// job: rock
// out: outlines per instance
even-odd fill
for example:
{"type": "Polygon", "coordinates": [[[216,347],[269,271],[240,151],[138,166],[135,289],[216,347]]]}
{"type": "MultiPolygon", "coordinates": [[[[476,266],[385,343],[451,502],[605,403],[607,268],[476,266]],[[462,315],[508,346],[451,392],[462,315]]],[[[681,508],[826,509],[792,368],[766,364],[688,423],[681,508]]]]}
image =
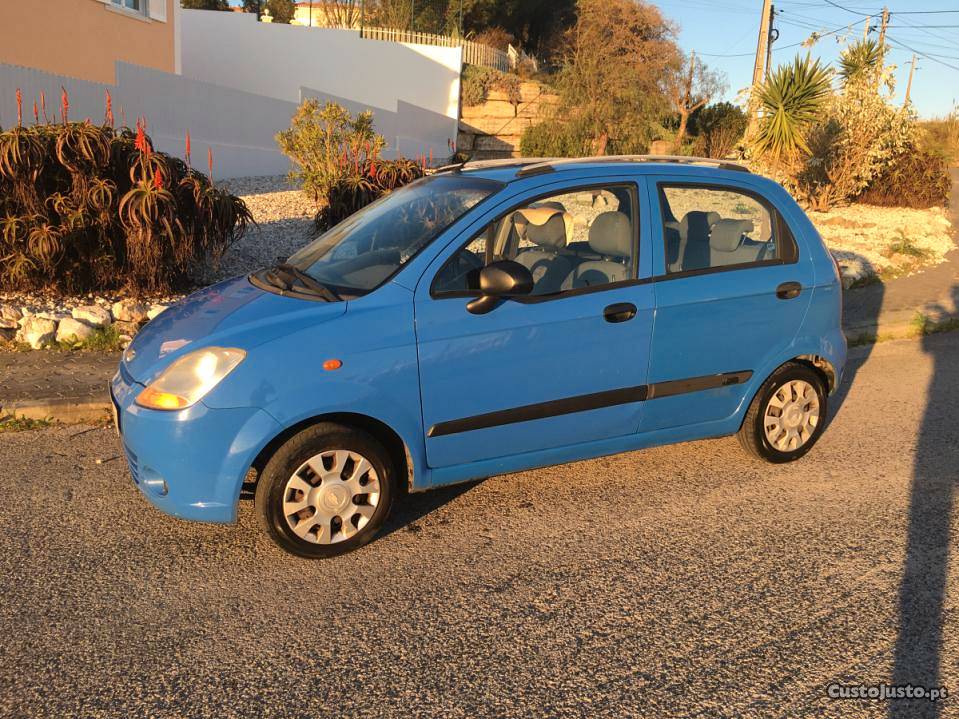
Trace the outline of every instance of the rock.
{"type": "Polygon", "coordinates": [[[0,320],[7,320],[9,321],[18,322],[23,316],[20,310],[12,305],[6,304],[0,304],[0,320]]]}
{"type": "Polygon", "coordinates": [[[22,325],[17,335],[18,339],[28,344],[34,349],[40,349],[45,345],[54,341],[57,327],[57,323],[52,320],[38,317],[29,317],[22,325]]]}
{"type": "Polygon", "coordinates": [[[93,327],[77,319],[71,318],[66,318],[61,321],[57,327],[56,334],[56,340],[59,342],[65,342],[71,344],[80,344],[87,340],[95,331],[93,327]]]}
{"type": "Polygon", "coordinates": [[[130,335],[122,334],[118,336],[118,340],[120,344],[121,349],[125,350],[131,343],[133,338],[130,335]]]}
{"type": "Polygon", "coordinates": [[[0,329],[11,329],[15,331],[19,328],[19,322],[15,320],[11,319],[7,319],[0,317],[0,329]]]}
{"type": "Polygon", "coordinates": [[[54,322],[59,322],[70,317],[68,313],[56,311],[44,311],[33,315],[36,317],[42,319],[50,320],[54,322]]]}
{"type": "Polygon", "coordinates": [[[139,323],[146,320],[149,307],[143,303],[133,299],[125,299],[113,304],[112,309],[112,316],[116,321],[139,323]]]}
{"type": "Polygon", "coordinates": [[[116,321],[113,325],[120,335],[124,335],[131,336],[135,335],[138,329],[138,323],[125,321],[116,321]]]}
{"type": "Polygon", "coordinates": [[[112,318],[110,310],[96,305],[87,305],[73,308],[72,315],[73,319],[82,321],[94,327],[103,327],[111,324],[112,318]]]}
{"type": "Polygon", "coordinates": [[[17,333],[17,329],[2,327],[0,327],[0,340],[7,341],[11,341],[15,339],[17,333]]]}
{"type": "Polygon", "coordinates": [[[162,304],[155,304],[150,307],[147,313],[147,319],[152,320],[168,308],[168,305],[162,304]]]}

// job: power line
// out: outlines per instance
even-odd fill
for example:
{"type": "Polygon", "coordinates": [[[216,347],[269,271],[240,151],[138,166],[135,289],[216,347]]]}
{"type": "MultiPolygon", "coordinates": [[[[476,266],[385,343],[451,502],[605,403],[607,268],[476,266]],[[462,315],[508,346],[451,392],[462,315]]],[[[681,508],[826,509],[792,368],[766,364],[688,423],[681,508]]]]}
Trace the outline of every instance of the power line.
{"type": "Polygon", "coordinates": [[[888,39],[896,43],[902,47],[932,61],[940,64],[951,69],[959,71],[959,65],[953,65],[921,51],[897,39],[887,35],[888,39]]]}

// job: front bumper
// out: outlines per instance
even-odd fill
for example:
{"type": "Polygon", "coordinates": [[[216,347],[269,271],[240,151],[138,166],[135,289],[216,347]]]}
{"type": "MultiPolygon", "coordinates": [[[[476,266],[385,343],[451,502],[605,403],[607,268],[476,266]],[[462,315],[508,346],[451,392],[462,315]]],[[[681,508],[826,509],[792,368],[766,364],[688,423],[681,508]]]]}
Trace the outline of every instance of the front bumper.
{"type": "Polygon", "coordinates": [[[121,368],[111,383],[111,395],[117,411],[120,436],[133,479],[143,495],[155,506],[167,514],[190,520],[225,523],[235,521],[239,494],[247,471],[261,449],[282,430],[280,426],[268,413],[255,408],[212,409],[200,402],[186,410],[169,412],[146,409],[135,404],[135,398],[143,388],[121,368]]]}

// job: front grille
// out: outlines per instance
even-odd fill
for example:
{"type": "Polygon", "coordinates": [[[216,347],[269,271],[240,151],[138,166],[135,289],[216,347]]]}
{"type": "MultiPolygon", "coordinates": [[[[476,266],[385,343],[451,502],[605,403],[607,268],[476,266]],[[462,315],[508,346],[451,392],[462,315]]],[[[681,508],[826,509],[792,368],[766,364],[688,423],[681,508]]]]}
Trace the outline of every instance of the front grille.
{"type": "Polygon", "coordinates": [[[130,472],[135,483],[139,485],[138,462],[136,455],[124,444],[124,451],[127,459],[130,472]]]}

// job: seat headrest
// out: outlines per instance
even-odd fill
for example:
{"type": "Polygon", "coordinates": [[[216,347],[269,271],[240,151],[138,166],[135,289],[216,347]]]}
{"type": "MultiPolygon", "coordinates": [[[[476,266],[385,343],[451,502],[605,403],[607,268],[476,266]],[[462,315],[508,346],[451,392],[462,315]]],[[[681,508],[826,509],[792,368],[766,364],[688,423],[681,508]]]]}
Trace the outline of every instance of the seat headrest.
{"type": "Polygon", "coordinates": [[[574,223],[572,215],[556,208],[542,206],[521,209],[516,211],[513,216],[514,226],[521,236],[539,246],[562,250],[571,240],[574,229],[574,223]]]}
{"type": "Polygon", "coordinates": [[[691,222],[697,222],[701,225],[704,223],[707,227],[711,227],[721,219],[721,215],[715,211],[691,211],[686,213],[682,219],[680,225],[683,230],[688,229],[691,222]]]}
{"type": "Polygon", "coordinates": [[[628,258],[632,255],[633,235],[630,220],[624,213],[616,211],[610,211],[599,214],[594,220],[590,228],[588,241],[590,249],[602,255],[619,258],[628,258]]]}
{"type": "Polygon", "coordinates": [[[753,222],[746,220],[721,219],[713,225],[710,235],[710,248],[720,252],[732,252],[739,248],[744,235],[753,230],[753,222]]]}

